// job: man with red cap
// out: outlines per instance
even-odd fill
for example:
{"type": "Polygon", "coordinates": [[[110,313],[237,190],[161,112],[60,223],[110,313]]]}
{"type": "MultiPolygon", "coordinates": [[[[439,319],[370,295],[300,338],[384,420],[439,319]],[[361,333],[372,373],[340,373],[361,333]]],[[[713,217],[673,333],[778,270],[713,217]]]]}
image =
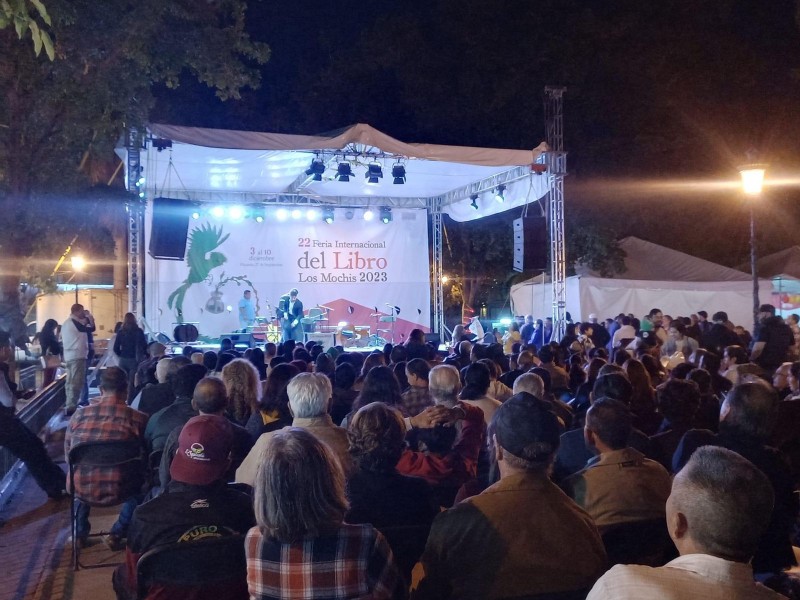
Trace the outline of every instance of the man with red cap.
{"type": "MultiPolygon", "coordinates": [[[[190,542],[200,539],[246,533],[255,523],[251,498],[245,494],[228,488],[224,476],[229,468],[233,437],[232,427],[226,418],[216,415],[200,415],[189,420],[180,433],[178,447],[170,467],[171,480],[165,493],[137,507],[128,532],[125,564],[118,567],[113,576],[113,583],[118,599],[136,599],[136,564],[142,554],[155,547],[167,544],[190,542]]],[[[201,589],[171,589],[155,586],[151,587],[147,596],[148,600],[185,598],[223,600],[242,597],[242,589],[228,583],[221,585],[205,586],[201,589]]],[[[245,597],[247,593],[246,582],[242,581],[245,597]]]]}

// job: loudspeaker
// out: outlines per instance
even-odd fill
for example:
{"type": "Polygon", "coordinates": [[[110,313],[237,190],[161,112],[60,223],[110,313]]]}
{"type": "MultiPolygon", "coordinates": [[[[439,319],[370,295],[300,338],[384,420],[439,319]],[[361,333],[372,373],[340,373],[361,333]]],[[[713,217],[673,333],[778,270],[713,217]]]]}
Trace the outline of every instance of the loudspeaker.
{"type": "Polygon", "coordinates": [[[548,245],[547,226],[546,217],[522,217],[513,221],[514,250],[513,269],[519,272],[536,269],[546,269],[548,265],[547,245],[548,245]]]}
{"type": "Polygon", "coordinates": [[[190,214],[194,203],[183,199],[161,198],[154,198],[153,205],[150,238],[148,251],[153,258],[168,260],[183,260],[185,256],[190,214]]]}
{"type": "Polygon", "coordinates": [[[224,333],[220,335],[220,341],[226,339],[230,339],[234,346],[246,344],[248,348],[252,348],[256,346],[256,341],[252,333],[231,332],[233,333],[224,333]]]}

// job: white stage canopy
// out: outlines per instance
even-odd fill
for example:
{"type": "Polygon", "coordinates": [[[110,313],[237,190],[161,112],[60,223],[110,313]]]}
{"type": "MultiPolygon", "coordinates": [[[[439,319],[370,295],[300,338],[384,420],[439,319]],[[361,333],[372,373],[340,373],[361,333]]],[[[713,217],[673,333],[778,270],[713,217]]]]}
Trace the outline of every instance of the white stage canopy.
{"type": "Polygon", "coordinates": [[[162,196],[202,201],[250,203],[278,198],[290,204],[292,195],[310,202],[343,206],[394,206],[428,208],[432,202],[440,202],[441,211],[458,221],[469,221],[504,211],[544,197],[548,190],[548,176],[541,176],[542,154],[547,149],[544,143],[530,150],[499,149],[408,143],[397,140],[365,124],[359,124],[331,134],[312,136],[210,129],[154,124],[148,128],[149,137],[170,142],[172,146],[158,150],[159,143],[148,143],[141,156],[147,198],[162,196]],[[327,167],[319,182],[305,172],[317,156],[327,167]],[[365,177],[368,165],[374,162],[381,165],[384,176],[376,183],[368,183],[365,177]],[[350,162],[354,176],[347,183],[336,179],[338,162],[350,162]],[[393,184],[392,167],[399,163],[405,167],[405,184],[393,184]],[[506,185],[503,203],[495,200],[496,187],[506,185]],[[473,194],[478,194],[477,209],[471,206],[473,194]]]}

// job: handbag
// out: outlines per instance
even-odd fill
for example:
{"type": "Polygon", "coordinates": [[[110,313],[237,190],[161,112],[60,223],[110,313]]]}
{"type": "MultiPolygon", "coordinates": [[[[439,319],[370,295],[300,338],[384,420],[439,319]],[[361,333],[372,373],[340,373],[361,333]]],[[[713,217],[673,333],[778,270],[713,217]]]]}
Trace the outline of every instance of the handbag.
{"type": "Polygon", "coordinates": [[[58,368],[61,364],[61,359],[60,355],[48,353],[40,357],[41,363],[43,368],[58,368]]]}

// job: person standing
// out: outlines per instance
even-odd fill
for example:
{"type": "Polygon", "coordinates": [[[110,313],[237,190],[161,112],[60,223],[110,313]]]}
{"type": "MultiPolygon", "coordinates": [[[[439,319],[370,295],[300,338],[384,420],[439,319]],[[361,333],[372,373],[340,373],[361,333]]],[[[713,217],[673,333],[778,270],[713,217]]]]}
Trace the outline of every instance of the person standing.
{"type": "Polygon", "coordinates": [[[129,381],[128,402],[132,401],[132,392],[134,388],[134,378],[138,365],[144,357],[146,352],[146,339],[143,331],[137,324],[135,315],[129,312],[124,315],[122,327],[116,335],[113,348],[114,353],[118,356],[119,367],[125,371],[129,381]]]}
{"type": "MultiPolygon", "coordinates": [[[[60,361],[60,356],[62,352],[61,344],[59,343],[57,334],[58,322],[54,319],[48,319],[45,323],[40,333],[39,338],[41,349],[41,354],[43,357],[52,356],[58,356],[60,361]]],[[[58,366],[50,367],[45,366],[43,373],[42,388],[45,388],[53,382],[55,378],[58,366]]]]}
{"type": "Polygon", "coordinates": [[[243,296],[239,301],[238,306],[239,316],[239,328],[244,332],[246,332],[248,328],[254,326],[256,315],[255,308],[251,299],[251,290],[248,289],[244,291],[243,296]]]}
{"type": "Polygon", "coordinates": [[[72,305],[70,315],[62,324],[61,333],[63,352],[67,372],[66,387],[66,396],[65,411],[68,416],[74,413],[78,405],[86,378],[87,359],[89,350],[87,333],[89,324],[83,305],[77,303],[72,305]]]}
{"type": "Polygon", "coordinates": [[[303,303],[298,298],[298,290],[294,288],[290,290],[288,300],[285,296],[281,298],[280,307],[280,313],[284,342],[289,340],[300,341],[303,339],[302,326],[300,322],[303,316],[303,303]]]}

